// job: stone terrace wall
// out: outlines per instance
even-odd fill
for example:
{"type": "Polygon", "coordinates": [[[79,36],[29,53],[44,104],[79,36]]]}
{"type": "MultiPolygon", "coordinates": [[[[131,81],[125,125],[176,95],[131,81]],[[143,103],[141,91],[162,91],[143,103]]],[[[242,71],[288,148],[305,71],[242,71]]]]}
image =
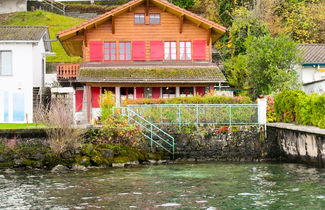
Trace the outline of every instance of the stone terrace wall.
{"type": "Polygon", "coordinates": [[[264,130],[257,126],[249,126],[233,127],[230,129],[227,127],[222,127],[206,126],[197,128],[193,126],[184,128],[181,131],[176,128],[161,127],[175,138],[175,159],[182,160],[208,160],[231,161],[257,161],[268,158],[268,148],[273,145],[266,142],[264,136],[264,130]]]}
{"type": "Polygon", "coordinates": [[[278,155],[284,160],[290,162],[299,162],[316,165],[321,167],[325,167],[325,129],[322,129],[310,126],[300,126],[291,124],[283,123],[275,123],[267,125],[267,129],[268,141],[272,142],[272,141],[279,145],[280,150],[278,155]]]}

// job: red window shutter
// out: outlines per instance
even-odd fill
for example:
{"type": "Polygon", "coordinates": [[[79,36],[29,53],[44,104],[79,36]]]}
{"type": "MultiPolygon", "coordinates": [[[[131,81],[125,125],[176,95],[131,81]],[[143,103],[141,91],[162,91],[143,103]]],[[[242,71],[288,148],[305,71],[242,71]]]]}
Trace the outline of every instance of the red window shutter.
{"type": "Polygon", "coordinates": [[[193,59],[196,60],[206,60],[206,40],[194,40],[193,43],[193,59]]]}
{"type": "Polygon", "coordinates": [[[89,41],[90,51],[90,61],[102,61],[103,59],[103,42],[101,41],[91,41],[90,43],[89,41]]]}
{"type": "Polygon", "coordinates": [[[163,60],[164,58],[164,45],[163,41],[152,41],[150,42],[151,48],[151,60],[163,60]]]}
{"type": "Polygon", "coordinates": [[[98,108],[100,107],[99,103],[100,97],[100,88],[98,87],[92,87],[91,90],[92,106],[92,108],[98,108]]]}
{"type": "Polygon", "coordinates": [[[136,87],[136,98],[143,98],[144,92],[144,87],[136,87]]]}
{"type": "Polygon", "coordinates": [[[153,98],[160,98],[160,88],[158,87],[153,87],[153,98]]]}
{"type": "Polygon", "coordinates": [[[82,110],[83,104],[83,90],[76,90],[75,93],[75,110],[76,112],[80,112],[82,110]]]}
{"type": "Polygon", "coordinates": [[[196,94],[200,96],[204,96],[205,92],[204,87],[196,87],[196,94]]]}
{"type": "Polygon", "coordinates": [[[133,41],[132,44],[132,50],[133,60],[140,60],[144,61],[145,59],[145,41],[133,41]]]}

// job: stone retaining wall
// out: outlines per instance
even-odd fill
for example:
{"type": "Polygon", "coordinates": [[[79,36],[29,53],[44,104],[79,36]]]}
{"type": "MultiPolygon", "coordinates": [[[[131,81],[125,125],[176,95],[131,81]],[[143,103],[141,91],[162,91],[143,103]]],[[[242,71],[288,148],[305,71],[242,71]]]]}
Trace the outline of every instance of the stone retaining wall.
{"type": "Polygon", "coordinates": [[[321,129],[316,127],[308,126],[300,126],[291,124],[283,123],[274,123],[267,126],[267,134],[268,142],[274,142],[279,146],[276,150],[276,155],[280,157],[284,160],[288,162],[299,162],[316,165],[321,167],[325,167],[325,129],[321,129]]]}
{"type": "Polygon", "coordinates": [[[166,127],[162,128],[175,138],[175,159],[184,160],[209,160],[232,161],[258,161],[269,157],[268,148],[272,146],[272,144],[266,142],[264,136],[264,129],[258,126],[243,126],[230,128],[226,127],[205,126],[203,127],[182,128],[181,131],[176,128],[170,128],[166,127]]]}

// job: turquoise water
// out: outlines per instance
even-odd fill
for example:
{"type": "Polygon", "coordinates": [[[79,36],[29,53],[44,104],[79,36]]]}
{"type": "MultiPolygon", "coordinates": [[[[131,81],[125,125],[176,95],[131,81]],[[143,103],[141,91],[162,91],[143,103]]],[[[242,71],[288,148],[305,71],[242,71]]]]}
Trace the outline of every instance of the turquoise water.
{"type": "Polygon", "coordinates": [[[57,175],[42,171],[17,172],[9,175],[0,172],[0,208],[15,209],[133,209],[218,209],[325,209],[325,169],[309,168],[303,165],[293,164],[243,163],[203,163],[201,164],[184,164],[149,166],[142,166],[134,168],[110,169],[92,169],[86,172],[70,172],[65,174],[57,175]]]}

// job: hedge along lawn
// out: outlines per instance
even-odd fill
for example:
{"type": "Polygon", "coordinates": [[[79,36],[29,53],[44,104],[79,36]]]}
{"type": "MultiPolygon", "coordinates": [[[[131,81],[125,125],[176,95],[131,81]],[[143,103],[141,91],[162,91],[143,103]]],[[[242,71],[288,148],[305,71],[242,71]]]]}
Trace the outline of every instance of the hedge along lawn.
{"type": "Polygon", "coordinates": [[[32,129],[39,128],[43,128],[47,127],[41,124],[37,124],[33,123],[26,125],[28,124],[24,124],[8,123],[0,123],[0,129],[32,129]]]}
{"type": "MultiPolygon", "coordinates": [[[[39,10],[31,12],[20,12],[3,15],[0,15],[0,25],[25,26],[49,26],[50,38],[52,40],[57,40],[56,36],[58,32],[68,29],[72,27],[80,24],[86,21],[85,19],[81,19],[69,17],[64,16],[48,12],[39,10]]],[[[59,41],[51,42],[52,47],[52,51],[56,53],[56,56],[51,56],[47,57],[47,62],[59,62],[76,63],[81,62],[82,59],[79,57],[72,57],[68,56],[61,45],[59,41]]]]}

